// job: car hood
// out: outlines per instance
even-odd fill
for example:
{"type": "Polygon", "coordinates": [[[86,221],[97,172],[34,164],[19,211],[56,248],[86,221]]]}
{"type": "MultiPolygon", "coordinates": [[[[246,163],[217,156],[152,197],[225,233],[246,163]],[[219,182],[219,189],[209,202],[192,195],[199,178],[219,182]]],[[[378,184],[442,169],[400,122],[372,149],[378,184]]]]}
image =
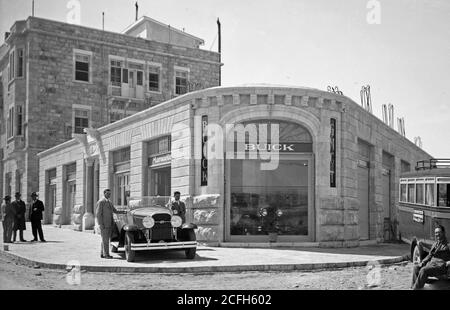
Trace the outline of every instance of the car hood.
{"type": "Polygon", "coordinates": [[[151,216],[155,214],[167,214],[171,215],[172,214],[170,210],[168,208],[156,206],[152,206],[154,207],[145,207],[136,209],[131,211],[131,214],[134,216],[142,217],[151,216]]]}

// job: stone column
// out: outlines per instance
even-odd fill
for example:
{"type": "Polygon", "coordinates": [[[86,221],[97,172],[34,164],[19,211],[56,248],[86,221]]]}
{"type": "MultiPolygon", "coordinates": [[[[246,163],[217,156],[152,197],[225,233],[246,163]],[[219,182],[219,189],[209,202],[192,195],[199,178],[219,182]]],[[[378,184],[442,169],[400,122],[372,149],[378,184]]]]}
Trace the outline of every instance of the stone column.
{"type": "MultiPolygon", "coordinates": [[[[94,173],[93,180],[94,178],[93,185],[93,190],[94,188],[93,195],[93,204],[95,205],[96,203],[99,199],[99,164],[98,159],[96,159],[94,165],[94,173]]],[[[94,210],[93,210],[94,212],[96,211],[94,210]]]]}
{"type": "Polygon", "coordinates": [[[94,161],[91,157],[85,160],[85,199],[86,212],[83,217],[82,226],[83,224],[83,230],[89,230],[94,228],[95,221],[94,216],[94,203],[93,198],[94,176],[94,161]]]}

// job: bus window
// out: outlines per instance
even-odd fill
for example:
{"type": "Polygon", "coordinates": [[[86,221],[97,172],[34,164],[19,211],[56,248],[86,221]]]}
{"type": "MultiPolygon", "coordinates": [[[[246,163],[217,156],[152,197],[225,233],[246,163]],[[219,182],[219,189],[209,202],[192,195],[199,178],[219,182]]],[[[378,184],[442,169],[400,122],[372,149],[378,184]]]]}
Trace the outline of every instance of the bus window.
{"type": "Polygon", "coordinates": [[[403,202],[407,202],[407,184],[401,184],[400,187],[400,201],[403,202]]]}
{"type": "Polygon", "coordinates": [[[438,196],[437,198],[438,206],[443,207],[450,207],[450,184],[438,184],[438,196]]]}
{"type": "Polygon", "coordinates": [[[415,184],[408,184],[408,202],[411,203],[415,203],[415,198],[414,200],[415,196],[414,190],[415,188],[415,184]]]}
{"type": "Polygon", "coordinates": [[[425,191],[425,204],[430,206],[434,205],[434,184],[426,184],[425,191]]]}
{"type": "Polygon", "coordinates": [[[424,204],[424,184],[417,184],[416,187],[416,201],[414,201],[418,204],[424,204]]]}

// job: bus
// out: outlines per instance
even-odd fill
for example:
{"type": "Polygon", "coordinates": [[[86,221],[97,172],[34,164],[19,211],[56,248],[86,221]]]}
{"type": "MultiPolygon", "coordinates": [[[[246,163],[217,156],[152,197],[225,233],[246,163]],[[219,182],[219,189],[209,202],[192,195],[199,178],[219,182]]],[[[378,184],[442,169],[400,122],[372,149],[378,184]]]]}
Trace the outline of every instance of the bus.
{"type": "Polygon", "coordinates": [[[399,182],[399,197],[398,206],[399,232],[401,240],[410,244],[411,260],[414,262],[421,260],[427,255],[434,241],[434,230],[437,225],[442,225],[445,229],[447,233],[450,233],[450,159],[430,159],[426,160],[418,161],[414,171],[402,173],[399,182]],[[423,246],[424,253],[420,253],[418,245],[419,241],[423,246]]]}

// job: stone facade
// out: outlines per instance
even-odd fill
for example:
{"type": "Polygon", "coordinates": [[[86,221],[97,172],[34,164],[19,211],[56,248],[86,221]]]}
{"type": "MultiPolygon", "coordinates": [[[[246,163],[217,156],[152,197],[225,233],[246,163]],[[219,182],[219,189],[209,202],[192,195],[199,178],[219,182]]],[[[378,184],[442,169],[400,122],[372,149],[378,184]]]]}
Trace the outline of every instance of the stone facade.
{"type": "MultiPolygon", "coordinates": [[[[188,71],[187,92],[218,85],[220,69],[219,55],[213,52],[152,41],[127,35],[32,17],[24,21],[18,21],[12,26],[10,35],[0,49],[0,103],[2,119],[1,126],[2,174],[0,180],[0,195],[9,194],[19,190],[24,193],[23,197],[39,189],[39,181],[45,181],[45,176],[39,176],[37,153],[72,139],[75,128],[74,118],[77,109],[86,110],[89,128],[100,127],[175,97],[175,69],[179,67],[188,71]],[[132,93],[131,87],[125,92],[114,93],[111,83],[111,59],[119,59],[131,70],[131,63],[141,64],[143,68],[142,92],[132,93]],[[89,56],[89,82],[75,80],[75,56],[80,52],[89,56]],[[149,91],[149,69],[150,64],[159,66],[159,91],[149,91]],[[10,81],[9,74],[11,64],[10,57],[14,51],[15,70],[20,62],[23,67],[21,77],[17,73],[10,81]],[[13,134],[6,135],[10,117],[14,119],[13,134]],[[18,126],[18,110],[20,106],[22,120],[18,126]],[[19,61],[19,49],[22,57],[19,61]]],[[[77,191],[75,204],[82,205],[86,203],[82,194],[77,191]]],[[[77,186],[82,186],[83,179],[77,175],[77,186]]],[[[84,167],[77,167],[77,172],[84,172],[84,167]]],[[[62,201],[57,197],[57,206],[61,206],[62,201]]],[[[62,171],[58,170],[58,176],[62,175],[62,171]]]]}
{"type": "MultiPolygon", "coordinates": [[[[114,186],[112,177],[111,152],[127,146],[131,147],[130,170],[130,191],[132,197],[146,196],[148,179],[145,174],[147,159],[145,146],[148,141],[169,134],[172,142],[171,179],[171,192],[178,190],[184,195],[188,209],[187,219],[198,225],[197,236],[199,240],[216,243],[229,241],[228,223],[229,205],[229,185],[227,160],[213,158],[208,160],[208,186],[200,186],[201,162],[196,153],[201,146],[198,138],[202,128],[197,118],[207,114],[209,124],[216,124],[225,131],[226,124],[235,124],[252,120],[281,120],[300,124],[306,128],[312,136],[313,146],[311,157],[311,194],[308,215],[310,225],[307,242],[333,247],[356,246],[362,243],[359,228],[361,222],[359,210],[361,205],[358,199],[358,166],[362,158],[359,149],[361,144],[367,145],[369,178],[368,198],[369,208],[368,239],[372,242],[381,242],[384,237],[383,195],[381,174],[388,154],[392,161],[390,196],[391,202],[389,219],[393,222],[398,218],[394,200],[398,195],[398,178],[403,162],[407,162],[413,167],[415,162],[431,156],[347,97],[313,89],[297,87],[246,86],[242,87],[216,87],[184,95],[168,101],[110,125],[99,128],[95,134],[99,152],[90,154],[88,148],[73,140],[40,153],[40,174],[41,180],[48,170],[57,168],[71,161],[79,161],[89,157],[100,157],[100,177],[98,190],[114,186]],[[330,187],[330,118],[336,119],[336,187],[330,187]]],[[[40,192],[46,192],[45,182],[40,182],[40,192]]]]}

